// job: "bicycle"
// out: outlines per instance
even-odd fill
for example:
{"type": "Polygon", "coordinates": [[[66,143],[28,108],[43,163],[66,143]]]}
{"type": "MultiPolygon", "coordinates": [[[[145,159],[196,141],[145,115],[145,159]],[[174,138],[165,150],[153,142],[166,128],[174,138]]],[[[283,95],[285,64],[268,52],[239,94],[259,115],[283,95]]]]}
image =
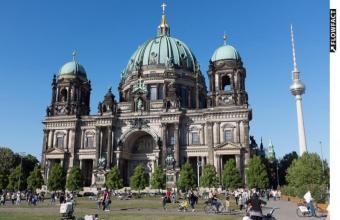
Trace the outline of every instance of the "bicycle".
{"type": "Polygon", "coordinates": [[[217,199],[214,201],[211,199],[210,199],[206,201],[205,200],[204,211],[207,214],[214,214],[223,213],[225,212],[225,208],[222,202],[220,201],[222,200],[217,199]]]}
{"type": "MultiPolygon", "coordinates": [[[[298,208],[297,206],[296,212],[297,216],[302,217],[312,217],[312,213],[310,209],[309,210],[306,203],[298,203],[298,208]]],[[[320,212],[319,214],[318,207],[317,208],[316,204],[312,204],[314,205],[315,215],[317,217],[321,217],[320,212]]]]}
{"type": "MultiPolygon", "coordinates": [[[[276,209],[280,209],[278,208],[272,208],[270,212],[264,215],[262,215],[262,220],[276,220],[276,219],[273,215],[273,214],[276,209]]],[[[242,218],[244,219],[242,220],[252,220],[254,216],[251,215],[251,211],[246,213],[248,214],[242,218]]]]}

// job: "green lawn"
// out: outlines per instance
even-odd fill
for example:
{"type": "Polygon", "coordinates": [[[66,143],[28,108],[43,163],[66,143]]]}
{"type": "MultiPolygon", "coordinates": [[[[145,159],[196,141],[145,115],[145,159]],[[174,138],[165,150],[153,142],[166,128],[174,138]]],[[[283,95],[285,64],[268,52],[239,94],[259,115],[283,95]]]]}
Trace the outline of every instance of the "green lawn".
{"type": "MultiPolygon", "coordinates": [[[[160,198],[149,198],[126,200],[112,200],[111,209],[110,213],[98,209],[95,201],[84,198],[78,198],[76,207],[75,208],[75,214],[76,218],[82,217],[86,214],[98,214],[101,220],[103,219],[110,220],[116,219],[123,220],[133,219],[146,220],[173,220],[177,219],[186,220],[201,220],[206,219],[217,220],[221,219],[228,220],[237,220],[242,218],[239,216],[217,215],[206,215],[203,211],[203,202],[201,199],[196,207],[197,212],[192,213],[190,209],[187,213],[177,212],[178,204],[170,204],[168,207],[168,211],[164,211],[162,207],[160,198]]],[[[48,200],[45,203],[34,206],[23,205],[19,206],[13,206],[8,203],[6,207],[0,206],[0,220],[55,220],[60,219],[59,209],[59,205],[50,205],[48,200]]]]}

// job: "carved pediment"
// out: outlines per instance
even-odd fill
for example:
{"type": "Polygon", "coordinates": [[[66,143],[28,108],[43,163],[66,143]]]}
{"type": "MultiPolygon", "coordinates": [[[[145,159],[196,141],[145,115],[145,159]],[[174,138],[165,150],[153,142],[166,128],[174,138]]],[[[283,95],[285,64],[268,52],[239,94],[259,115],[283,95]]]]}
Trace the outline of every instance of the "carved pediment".
{"type": "Polygon", "coordinates": [[[222,150],[240,149],[243,148],[238,144],[237,144],[229,142],[224,142],[226,143],[222,143],[214,147],[214,149],[215,151],[222,150]]]}
{"type": "Polygon", "coordinates": [[[65,154],[65,151],[63,149],[55,148],[51,148],[47,150],[46,153],[47,154],[65,154]]]}

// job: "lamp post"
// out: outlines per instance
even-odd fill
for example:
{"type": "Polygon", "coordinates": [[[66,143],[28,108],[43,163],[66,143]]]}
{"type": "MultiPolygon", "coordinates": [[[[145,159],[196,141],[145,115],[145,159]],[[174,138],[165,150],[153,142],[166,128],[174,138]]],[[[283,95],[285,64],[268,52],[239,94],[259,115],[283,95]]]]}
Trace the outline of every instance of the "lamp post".
{"type": "Polygon", "coordinates": [[[197,170],[198,184],[198,190],[200,186],[200,174],[199,176],[200,173],[201,161],[197,160],[197,170]]]}
{"type": "Polygon", "coordinates": [[[323,172],[324,171],[324,167],[323,156],[322,145],[322,141],[319,141],[321,150],[321,154],[322,168],[323,172]]]}
{"type": "Polygon", "coordinates": [[[277,180],[277,190],[280,186],[279,179],[278,169],[279,159],[278,159],[276,164],[276,168],[277,180]]]}
{"type": "Polygon", "coordinates": [[[22,159],[25,155],[25,152],[20,152],[19,154],[21,158],[20,166],[20,170],[18,184],[18,191],[20,191],[20,185],[21,179],[22,165],[22,159]]]}

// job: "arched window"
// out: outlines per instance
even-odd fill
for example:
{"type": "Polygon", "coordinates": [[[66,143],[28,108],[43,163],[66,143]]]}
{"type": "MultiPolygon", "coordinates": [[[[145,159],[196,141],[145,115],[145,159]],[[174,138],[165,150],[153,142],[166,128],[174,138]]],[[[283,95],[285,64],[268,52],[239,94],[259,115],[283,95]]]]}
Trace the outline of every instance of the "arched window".
{"type": "Polygon", "coordinates": [[[65,88],[61,90],[60,94],[60,98],[62,102],[66,102],[67,100],[67,89],[65,88]]]}
{"type": "Polygon", "coordinates": [[[183,88],[182,86],[181,91],[181,96],[180,94],[181,98],[181,106],[185,108],[188,107],[188,94],[189,96],[187,88],[183,88]]]}
{"type": "Polygon", "coordinates": [[[221,88],[220,89],[224,91],[230,91],[231,89],[231,81],[229,76],[227,75],[223,75],[225,76],[222,76],[221,84],[221,88]]]}

